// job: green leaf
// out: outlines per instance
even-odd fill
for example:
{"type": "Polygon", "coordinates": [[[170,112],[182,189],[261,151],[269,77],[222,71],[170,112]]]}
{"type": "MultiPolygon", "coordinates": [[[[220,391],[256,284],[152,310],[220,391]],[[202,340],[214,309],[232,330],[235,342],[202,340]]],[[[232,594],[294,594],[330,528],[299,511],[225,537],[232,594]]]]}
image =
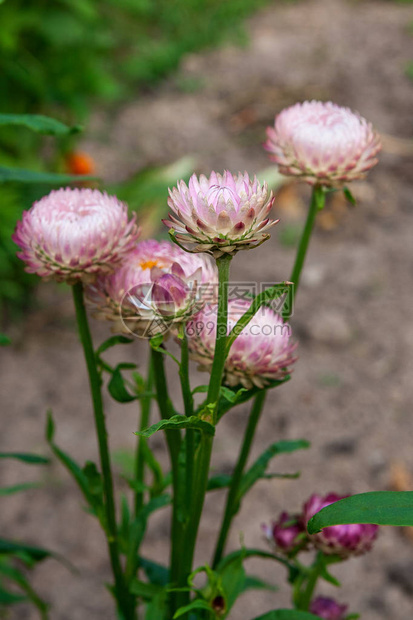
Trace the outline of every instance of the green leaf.
{"type": "Polygon", "coordinates": [[[226,474],[220,474],[211,477],[208,481],[207,491],[217,490],[228,487],[230,484],[233,476],[226,474]]]}
{"type": "Polygon", "coordinates": [[[20,594],[16,594],[4,588],[0,585],[0,605],[7,606],[27,601],[27,597],[20,594]]]}
{"type": "MultiPolygon", "coordinates": [[[[232,408],[238,405],[246,402],[256,396],[260,392],[262,391],[262,388],[254,387],[251,389],[241,388],[233,390],[227,387],[224,391],[221,389],[218,407],[218,419],[219,419],[232,408]]],[[[272,389],[290,380],[290,376],[288,375],[281,380],[277,381],[271,381],[265,389],[267,390],[272,389]]]]}
{"type": "Polygon", "coordinates": [[[133,594],[147,601],[151,600],[163,590],[163,587],[161,586],[146,582],[144,582],[138,579],[133,579],[129,586],[129,591],[133,594]]]}
{"type": "Polygon", "coordinates": [[[356,201],[354,197],[348,187],[344,187],[343,190],[343,192],[347,200],[354,206],[356,206],[356,201]]]}
{"type": "Polygon", "coordinates": [[[316,616],[308,612],[286,609],[278,609],[267,613],[258,617],[254,618],[254,620],[319,620],[319,616],[316,616]]]}
{"type": "Polygon", "coordinates": [[[0,566],[0,572],[7,578],[15,582],[23,591],[27,596],[27,597],[36,607],[40,612],[43,619],[48,608],[48,605],[39,597],[31,586],[26,577],[18,568],[9,564],[3,563],[0,566]]]}
{"type": "Polygon", "coordinates": [[[214,426],[207,422],[198,418],[197,416],[192,416],[188,417],[181,415],[175,415],[168,419],[161,420],[161,421],[142,431],[134,432],[135,435],[146,437],[150,437],[159,430],[167,430],[192,429],[199,430],[213,436],[215,432],[214,426]]]}
{"type": "Polygon", "coordinates": [[[258,458],[244,475],[240,485],[239,498],[246,494],[256,481],[264,476],[268,465],[272,458],[280,454],[287,453],[291,453],[297,450],[309,448],[311,444],[305,440],[296,440],[294,441],[282,441],[271,444],[258,458]]]}
{"type": "Polygon", "coordinates": [[[328,526],[342,524],[370,524],[400,526],[413,526],[413,491],[395,492],[385,491],[358,494],[342,499],[324,508],[311,518],[307,526],[310,534],[313,534],[328,526]]]}
{"type": "Polygon", "coordinates": [[[27,453],[0,452],[0,458],[8,458],[15,459],[19,460],[28,464],[49,464],[51,459],[38,455],[27,453]]]}
{"type": "Polygon", "coordinates": [[[11,554],[13,555],[22,553],[28,556],[35,562],[39,562],[53,555],[50,551],[42,548],[29,545],[0,538],[0,554],[11,554]]]}
{"type": "Polygon", "coordinates": [[[127,548],[126,568],[125,570],[126,578],[130,578],[134,577],[139,563],[138,551],[146,530],[147,521],[150,514],[170,504],[171,502],[171,496],[168,494],[163,494],[152,499],[144,506],[130,526],[129,531],[129,538],[127,548]]]}
{"type": "Polygon", "coordinates": [[[273,592],[278,591],[278,586],[269,583],[256,576],[251,575],[247,575],[245,579],[243,591],[251,590],[255,589],[273,591],[273,592]]]}
{"type": "Polygon", "coordinates": [[[286,281],[281,283],[280,283],[266,289],[254,298],[249,308],[239,319],[231,331],[228,337],[226,350],[229,351],[233,343],[241,332],[248,324],[262,306],[268,304],[275,299],[282,297],[285,294],[289,292],[292,283],[286,281]]]}
{"type": "Polygon", "coordinates": [[[9,182],[14,182],[35,184],[40,183],[55,185],[59,185],[69,183],[78,183],[87,180],[93,180],[97,178],[92,176],[63,174],[57,173],[39,172],[16,168],[12,168],[0,166],[0,183],[9,182]]]}
{"type": "Polygon", "coordinates": [[[212,616],[213,611],[208,603],[204,600],[200,599],[197,599],[185,606],[178,609],[173,616],[173,620],[181,617],[192,611],[203,610],[208,611],[212,616]]]}
{"type": "Polygon", "coordinates": [[[112,376],[109,382],[108,386],[108,390],[113,399],[120,403],[131,402],[137,399],[138,396],[130,393],[127,389],[125,385],[125,380],[122,375],[121,371],[124,369],[132,369],[136,368],[136,364],[127,364],[123,363],[117,365],[113,371],[112,376]]]}
{"type": "Polygon", "coordinates": [[[166,586],[169,582],[169,570],[165,567],[155,562],[146,559],[140,556],[138,562],[139,567],[141,567],[149,581],[154,584],[162,586],[166,586]]]}
{"type": "Polygon", "coordinates": [[[31,489],[41,487],[40,483],[32,482],[22,483],[6,487],[0,487],[0,496],[5,496],[10,495],[31,489]]]}
{"type": "Polygon", "coordinates": [[[167,597],[167,591],[161,591],[158,595],[154,597],[152,601],[147,605],[145,613],[145,620],[159,620],[166,617],[167,597]]]}
{"type": "Polygon", "coordinates": [[[100,345],[96,351],[96,355],[99,356],[104,352],[110,348],[118,344],[128,344],[133,342],[134,340],[125,336],[121,335],[116,335],[111,337],[106,340],[100,345]]]}
{"type": "Polygon", "coordinates": [[[243,565],[244,557],[241,555],[232,561],[227,563],[221,570],[217,571],[221,577],[221,583],[224,594],[225,604],[226,602],[225,616],[231,609],[239,595],[245,590],[245,581],[246,577],[243,565]]]}
{"type": "Polygon", "coordinates": [[[62,136],[80,132],[83,128],[79,126],[70,127],[55,119],[41,115],[17,114],[0,114],[0,126],[11,125],[18,125],[23,126],[35,132],[46,135],[62,136]]]}
{"type": "Polygon", "coordinates": [[[55,427],[51,412],[48,412],[46,431],[46,438],[52,450],[55,455],[74,478],[77,483],[87,502],[92,510],[92,513],[100,519],[103,527],[105,527],[105,523],[102,519],[103,515],[101,503],[96,494],[96,476],[91,474],[94,467],[94,473],[97,473],[96,467],[91,463],[87,463],[84,470],[66,453],[57,446],[53,441],[55,427]]]}
{"type": "Polygon", "coordinates": [[[0,333],[0,346],[7,346],[11,344],[11,339],[6,335],[2,333],[0,333]]]}

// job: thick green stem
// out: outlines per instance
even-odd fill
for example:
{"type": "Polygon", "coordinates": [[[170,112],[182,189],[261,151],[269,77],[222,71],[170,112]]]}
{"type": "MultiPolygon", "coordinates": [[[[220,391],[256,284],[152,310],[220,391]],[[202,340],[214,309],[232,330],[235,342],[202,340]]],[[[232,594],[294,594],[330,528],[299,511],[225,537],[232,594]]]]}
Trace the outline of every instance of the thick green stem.
{"type": "Polygon", "coordinates": [[[300,239],[290,280],[294,285],[290,302],[290,307],[285,309],[283,312],[283,317],[286,321],[290,317],[300,281],[301,275],[314,226],[316,218],[317,212],[324,207],[325,199],[325,194],[322,186],[315,185],[313,189],[310,205],[305,226],[300,239]]]}
{"type": "MultiPolygon", "coordinates": [[[[213,441],[213,437],[202,433],[200,441],[196,451],[192,488],[192,497],[186,496],[190,501],[189,519],[185,531],[185,538],[180,548],[179,585],[185,586],[192,568],[198,531],[208,482],[209,470],[213,441]]],[[[225,255],[217,260],[219,283],[219,288],[217,318],[217,326],[214,357],[205,405],[211,406],[204,411],[207,416],[212,418],[212,422],[216,424],[218,402],[226,355],[228,311],[228,284],[231,256],[225,255]]],[[[189,593],[182,593],[172,605],[172,612],[189,601],[189,593]]],[[[193,450],[192,437],[188,449],[193,450]]]]}
{"type": "Polygon", "coordinates": [[[80,282],[73,285],[73,296],[80,339],[82,344],[88,373],[94,413],[95,424],[98,442],[100,461],[103,479],[107,534],[107,539],[110,559],[115,582],[115,595],[119,609],[125,620],[132,620],[135,616],[134,599],[129,593],[124,578],[120,561],[117,537],[117,529],[112,475],[102,397],[101,390],[101,381],[96,364],[96,360],[83,297],[83,287],[80,282]]]}
{"type": "Polygon", "coordinates": [[[214,356],[207,396],[206,405],[215,403],[215,408],[212,422],[216,423],[216,412],[225,362],[226,354],[227,331],[228,317],[228,285],[230,264],[232,256],[225,255],[217,260],[219,283],[219,290],[217,316],[217,324],[214,356]]]}
{"type": "Polygon", "coordinates": [[[240,453],[234,470],[229,489],[222,523],[218,540],[213,560],[213,569],[217,566],[221,559],[224,552],[228,535],[233,518],[238,511],[240,498],[238,496],[244,471],[249,455],[255,432],[264,404],[267,391],[263,390],[258,393],[255,399],[251,410],[246,428],[240,453]]]}
{"type": "MultiPolygon", "coordinates": [[[[144,500],[144,494],[143,487],[145,476],[145,451],[147,444],[147,439],[141,436],[140,436],[137,444],[135,462],[135,478],[137,485],[137,490],[135,493],[135,516],[139,513],[143,506],[144,500]]],[[[146,394],[140,400],[141,413],[140,422],[140,429],[141,431],[147,428],[149,424],[152,397],[150,394],[153,384],[153,370],[152,357],[151,357],[148,364],[148,371],[147,380],[145,386],[145,390],[146,394]]]]}

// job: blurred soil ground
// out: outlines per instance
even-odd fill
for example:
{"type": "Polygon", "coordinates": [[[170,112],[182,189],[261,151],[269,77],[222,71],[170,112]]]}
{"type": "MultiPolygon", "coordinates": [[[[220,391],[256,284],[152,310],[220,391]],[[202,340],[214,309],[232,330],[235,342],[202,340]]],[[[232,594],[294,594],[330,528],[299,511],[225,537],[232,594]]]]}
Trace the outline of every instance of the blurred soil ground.
{"type": "MultiPolygon", "coordinates": [[[[285,509],[296,511],[311,493],[347,493],[409,487],[409,474],[413,474],[413,380],[413,333],[412,308],[413,246],[412,110],[413,84],[405,75],[406,64],[413,58],[412,5],[375,1],[310,0],[288,4],[276,3],[254,16],[248,23],[250,42],[245,48],[228,47],[186,58],[179,73],[159,88],[111,115],[97,113],[82,147],[94,156],[105,179],[122,180],[143,166],[171,162],[186,154],[196,155],[198,170],[222,169],[260,171],[269,164],[261,145],[265,130],[276,112],[300,99],[325,98],[358,110],[386,135],[380,163],[365,182],[352,186],[359,205],[351,209],[337,197],[331,199],[313,239],[292,323],[300,355],[291,383],[270,394],[254,448],[254,457],[274,440],[306,437],[312,441],[311,450],[280,458],[272,467],[272,471],[303,472],[299,481],[261,481],[253,489],[235,521],[230,546],[237,549],[241,531],[247,546],[264,547],[259,526],[285,509]]],[[[24,325],[14,326],[14,346],[1,351],[2,414],[0,430],[0,449],[47,452],[43,434],[46,408],[53,408],[57,427],[56,441],[82,462],[97,453],[82,357],[74,330],[73,310],[68,292],[49,285],[40,287],[37,308],[28,315],[24,325]]],[[[74,575],[52,560],[37,569],[33,584],[53,604],[51,620],[114,620],[111,600],[101,583],[110,579],[104,542],[96,522],[82,510],[80,494],[62,468],[56,463],[47,471],[44,488],[1,499],[1,535],[44,545],[68,557],[81,572],[74,575]]],[[[404,531],[388,528],[383,530],[373,552],[332,569],[343,585],[341,592],[326,583],[318,591],[349,603],[351,612],[361,612],[363,620],[404,620],[413,617],[413,543],[404,531]]],[[[233,281],[279,281],[289,277],[294,251],[287,241],[303,223],[308,197],[308,188],[290,183],[279,192],[277,213],[281,220],[270,241],[252,253],[239,254],[233,265],[233,281]]],[[[281,567],[260,561],[249,561],[250,571],[280,585],[278,593],[254,592],[242,596],[231,615],[231,620],[247,620],[274,607],[289,606],[289,593],[281,567]]],[[[224,418],[215,443],[214,470],[228,472],[232,467],[247,416],[247,407],[241,407],[224,418]]],[[[137,417],[134,405],[119,405],[107,400],[112,451],[132,451],[137,417]]],[[[222,510],[216,492],[206,504],[197,556],[199,564],[209,560],[212,538],[222,510]]],[[[143,551],[158,560],[167,561],[168,514],[166,510],[154,517],[143,551]]],[[[42,475],[38,470],[4,462],[0,471],[1,483],[15,483],[42,475]]],[[[146,345],[138,341],[115,355],[145,364],[146,345]]],[[[33,611],[21,608],[9,617],[24,620],[37,617],[33,611]]],[[[150,440],[160,459],[166,461],[162,437],[150,440]]],[[[108,336],[107,325],[94,325],[97,343],[108,336]]]]}

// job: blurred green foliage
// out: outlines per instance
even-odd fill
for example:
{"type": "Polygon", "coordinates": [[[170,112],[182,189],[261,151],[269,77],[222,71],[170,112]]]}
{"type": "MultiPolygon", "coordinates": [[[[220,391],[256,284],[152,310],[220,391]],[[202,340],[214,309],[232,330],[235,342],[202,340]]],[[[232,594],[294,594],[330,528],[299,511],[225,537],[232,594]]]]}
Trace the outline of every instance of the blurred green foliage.
{"type": "Polygon", "coordinates": [[[136,87],[148,86],[175,69],[183,55],[220,42],[229,35],[241,35],[243,18],[270,0],[5,0],[0,6],[0,107],[2,111],[56,113],[67,121],[84,117],[92,99],[108,102],[117,101],[136,93],[136,87]]]}
{"type": "MultiPolygon", "coordinates": [[[[65,172],[67,165],[66,156],[74,150],[77,126],[68,131],[57,121],[46,119],[46,126],[29,114],[51,114],[72,125],[87,118],[91,106],[125,101],[176,69],[182,56],[208,46],[219,44],[230,36],[242,41],[244,18],[271,0],[0,0],[0,112],[9,117],[6,122],[0,122],[0,178],[2,197],[0,215],[0,314],[6,309],[11,319],[25,307],[36,278],[23,272],[23,266],[16,256],[16,247],[9,237],[23,210],[52,188],[69,182],[67,178],[54,176],[56,172],[65,172]]],[[[109,189],[131,204],[133,209],[147,205],[157,217],[165,199],[167,187],[189,171],[188,162],[174,179],[175,169],[145,170],[125,184],[109,189]]],[[[190,91],[198,87],[197,82],[182,80],[181,87],[190,91]]]]}

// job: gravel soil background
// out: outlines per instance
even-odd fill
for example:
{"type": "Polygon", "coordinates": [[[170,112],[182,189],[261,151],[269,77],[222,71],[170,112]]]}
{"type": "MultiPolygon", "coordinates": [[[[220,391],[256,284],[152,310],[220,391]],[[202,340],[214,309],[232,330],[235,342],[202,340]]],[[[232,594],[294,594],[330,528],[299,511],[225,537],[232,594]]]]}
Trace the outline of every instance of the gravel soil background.
{"type": "MultiPolygon", "coordinates": [[[[351,209],[336,197],[330,200],[313,238],[292,323],[299,346],[299,359],[291,382],[270,394],[255,442],[253,457],[276,439],[309,438],[313,448],[274,461],[272,471],[302,472],[300,479],[262,481],[254,487],[236,519],[229,546],[238,548],[241,531],[247,545],[265,548],[259,525],[276,517],[282,509],[296,511],[312,492],[352,493],[393,488],[412,488],[408,479],[413,472],[413,414],[413,338],[412,307],[413,244],[412,113],[413,84],[405,75],[406,64],[413,58],[413,38],[408,30],[413,16],[411,5],[373,1],[308,0],[291,4],[274,3],[248,21],[249,45],[242,48],[230,46],[185,59],[178,74],[149,94],[113,114],[96,114],[83,145],[95,158],[105,179],[120,180],[146,165],[168,163],[188,154],[196,156],[198,171],[228,169],[255,172],[269,166],[262,144],[265,128],[278,110],[301,99],[325,98],[361,111],[385,136],[380,164],[365,182],[352,186],[359,205],[351,209]]],[[[45,410],[52,407],[57,425],[56,441],[81,462],[97,455],[83,359],[75,336],[73,311],[67,291],[41,285],[37,305],[22,324],[13,327],[14,346],[1,351],[0,374],[3,413],[0,423],[0,450],[47,452],[44,437],[45,410]]],[[[46,472],[42,489],[1,499],[1,535],[46,546],[68,557],[80,571],[74,575],[52,559],[35,570],[34,585],[52,604],[51,620],[114,620],[112,601],[101,583],[110,579],[104,541],[95,520],[84,511],[76,486],[56,462],[46,472]]],[[[343,585],[341,592],[324,583],[318,591],[349,603],[350,611],[362,613],[363,620],[406,620],[413,617],[413,544],[408,532],[384,527],[372,553],[332,568],[343,585]]],[[[279,192],[276,211],[281,220],[270,241],[253,252],[238,255],[232,266],[234,282],[288,280],[295,251],[281,242],[283,231],[303,224],[309,189],[290,183],[279,192]]],[[[289,605],[289,591],[282,568],[262,561],[249,561],[250,571],[279,585],[279,592],[255,592],[244,595],[233,609],[230,620],[248,620],[272,608],[289,605]]],[[[247,407],[240,407],[223,419],[216,439],[213,466],[216,472],[230,472],[247,417],[247,407]]],[[[106,399],[112,451],[132,451],[137,415],[134,405],[118,405],[106,399]]],[[[221,513],[222,493],[210,495],[202,522],[197,561],[205,564],[212,551],[211,544],[221,513]]],[[[160,561],[167,561],[168,510],[154,517],[142,551],[160,561]]],[[[12,484],[41,475],[40,470],[3,462],[0,471],[0,482],[12,484]]],[[[145,364],[146,345],[138,341],[114,355],[145,364]]],[[[21,607],[8,617],[17,620],[37,618],[32,610],[21,607]]],[[[166,462],[162,437],[150,441],[161,461],[166,462]]],[[[97,343],[108,336],[107,325],[94,324],[97,343]]]]}

